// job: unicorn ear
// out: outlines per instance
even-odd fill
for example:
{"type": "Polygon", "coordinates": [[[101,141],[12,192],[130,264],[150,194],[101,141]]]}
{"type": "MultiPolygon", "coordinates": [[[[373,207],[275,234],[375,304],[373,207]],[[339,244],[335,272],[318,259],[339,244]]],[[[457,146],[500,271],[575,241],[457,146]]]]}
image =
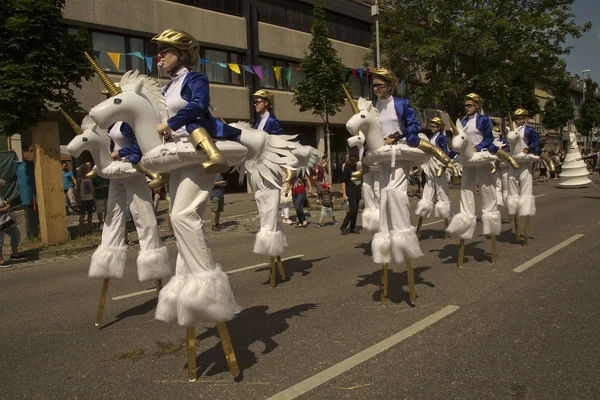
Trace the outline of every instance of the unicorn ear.
{"type": "Polygon", "coordinates": [[[142,93],[143,82],[144,81],[140,80],[139,81],[135,83],[133,90],[135,93],[140,94],[142,93]]]}
{"type": "Polygon", "coordinates": [[[368,101],[366,102],[365,103],[365,107],[364,109],[369,112],[370,112],[371,109],[373,104],[372,101],[368,101]]]}

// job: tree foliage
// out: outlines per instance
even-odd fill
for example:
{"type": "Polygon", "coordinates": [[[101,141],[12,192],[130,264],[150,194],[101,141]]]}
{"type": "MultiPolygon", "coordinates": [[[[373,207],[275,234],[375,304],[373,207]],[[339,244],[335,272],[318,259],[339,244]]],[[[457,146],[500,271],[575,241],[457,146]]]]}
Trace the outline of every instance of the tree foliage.
{"type": "Polygon", "coordinates": [[[575,122],[578,131],[582,134],[586,136],[590,135],[592,133],[592,129],[598,127],[600,124],[600,103],[595,95],[598,85],[598,84],[587,78],[586,83],[585,100],[580,110],[579,117],[575,122]]]}
{"type": "Polygon", "coordinates": [[[570,7],[574,0],[396,0],[382,13],[382,53],[400,78],[426,82],[417,88],[411,100],[419,106],[445,108],[455,115],[462,112],[461,103],[463,94],[477,91],[486,101],[485,107],[503,115],[517,106],[532,108],[531,98],[519,94],[521,87],[532,87],[534,80],[540,76],[551,80],[563,75],[565,63],[561,56],[570,53],[570,48],[564,46],[567,37],[578,37],[591,27],[590,23],[580,26],[575,23],[570,7]],[[521,96],[524,104],[518,104],[510,96],[521,96]]]}
{"type": "Polygon", "coordinates": [[[312,110],[313,114],[320,116],[328,126],[328,118],[338,113],[346,100],[342,89],[344,66],[341,60],[328,37],[326,22],[326,14],[323,0],[316,0],[313,9],[314,21],[312,28],[312,37],[309,48],[301,62],[300,66],[306,78],[295,86],[293,102],[299,106],[301,112],[312,110]]]}
{"type": "Polygon", "coordinates": [[[60,25],[65,0],[4,0],[0,9],[0,40],[2,44],[0,62],[0,134],[7,135],[22,132],[43,118],[43,114],[50,104],[59,104],[72,111],[81,109],[74,96],[74,87],[81,87],[82,78],[90,79],[92,72],[91,68],[83,56],[83,52],[92,50],[88,39],[84,35],[76,36],[67,35],[60,25]]]}
{"type": "Polygon", "coordinates": [[[574,116],[574,106],[568,94],[568,89],[569,83],[567,79],[558,82],[552,91],[554,98],[547,102],[544,108],[543,125],[547,128],[556,130],[560,132],[562,138],[562,129],[567,125],[568,121],[573,120],[574,116]]]}

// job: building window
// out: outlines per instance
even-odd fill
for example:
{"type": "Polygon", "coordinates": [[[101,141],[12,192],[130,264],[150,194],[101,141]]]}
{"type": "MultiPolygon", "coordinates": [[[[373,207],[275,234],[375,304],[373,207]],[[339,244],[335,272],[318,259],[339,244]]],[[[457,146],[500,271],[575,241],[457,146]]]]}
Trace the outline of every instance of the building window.
{"type": "Polygon", "coordinates": [[[101,51],[100,55],[97,60],[97,62],[101,69],[107,72],[115,73],[120,72],[124,72],[128,70],[126,66],[128,57],[122,56],[120,57],[120,61],[118,66],[118,70],[106,52],[122,53],[126,53],[126,36],[109,33],[94,31],[92,34],[93,49],[97,51],[101,51]]]}
{"type": "Polygon", "coordinates": [[[201,65],[200,70],[207,75],[209,82],[244,86],[242,63],[243,65],[243,57],[241,53],[239,53],[216,49],[202,48],[200,53],[202,59],[208,60],[208,63],[201,65]],[[227,64],[231,63],[240,64],[241,73],[239,74],[231,70],[227,64]],[[218,63],[225,65],[224,67],[216,63],[218,63]]]}
{"type": "Polygon", "coordinates": [[[270,68],[263,69],[263,79],[260,84],[262,88],[286,91],[293,91],[298,82],[303,79],[302,72],[298,70],[300,66],[299,62],[295,62],[284,60],[265,57],[259,57],[259,62],[261,66],[270,68]],[[276,79],[275,72],[272,67],[282,67],[279,80],[276,79]],[[288,73],[290,78],[288,84],[288,73]]]}
{"type": "Polygon", "coordinates": [[[243,0],[171,0],[171,1],[196,7],[236,15],[242,16],[242,6],[243,0]]]}

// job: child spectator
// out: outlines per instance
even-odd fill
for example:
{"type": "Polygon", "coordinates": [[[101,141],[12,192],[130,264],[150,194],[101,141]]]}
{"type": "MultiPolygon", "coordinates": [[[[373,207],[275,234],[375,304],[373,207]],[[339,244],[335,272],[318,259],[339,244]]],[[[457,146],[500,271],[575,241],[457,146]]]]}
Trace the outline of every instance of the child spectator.
{"type": "Polygon", "coordinates": [[[333,213],[333,206],[335,198],[331,192],[331,187],[328,183],[324,182],[322,185],[322,190],[319,194],[318,203],[321,204],[321,214],[319,222],[315,224],[318,228],[322,227],[323,221],[325,217],[331,217],[335,227],[338,224],[333,213]]]}

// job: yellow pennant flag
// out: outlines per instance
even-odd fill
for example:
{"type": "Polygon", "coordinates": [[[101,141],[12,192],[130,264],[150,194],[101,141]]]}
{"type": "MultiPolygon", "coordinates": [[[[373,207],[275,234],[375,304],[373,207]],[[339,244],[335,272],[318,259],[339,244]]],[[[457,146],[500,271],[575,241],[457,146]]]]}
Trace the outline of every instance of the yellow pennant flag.
{"type": "Polygon", "coordinates": [[[281,71],[282,67],[273,67],[273,68],[277,82],[279,83],[279,82],[281,75],[281,71]]]}
{"type": "Polygon", "coordinates": [[[119,66],[120,62],[120,58],[121,54],[120,53],[108,52],[107,53],[107,54],[115,66],[118,72],[119,71],[120,73],[119,66]]]}
{"type": "Polygon", "coordinates": [[[236,73],[239,74],[241,73],[240,69],[238,64],[233,63],[229,63],[228,65],[231,70],[236,73]]]}

